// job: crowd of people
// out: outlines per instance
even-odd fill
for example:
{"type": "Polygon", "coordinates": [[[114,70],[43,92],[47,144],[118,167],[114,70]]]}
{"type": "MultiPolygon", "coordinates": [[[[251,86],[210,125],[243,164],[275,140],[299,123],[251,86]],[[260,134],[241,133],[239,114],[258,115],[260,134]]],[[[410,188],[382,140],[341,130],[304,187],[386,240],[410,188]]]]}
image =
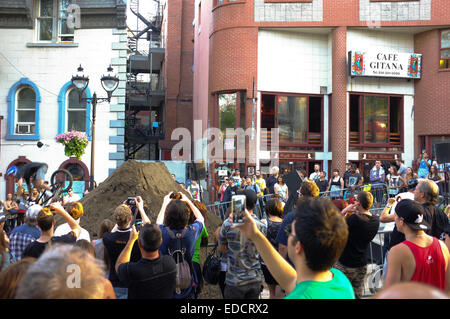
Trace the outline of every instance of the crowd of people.
{"type": "MultiPolygon", "coordinates": [[[[245,197],[245,216],[240,224],[233,219],[233,206],[229,206],[222,223],[217,229],[207,229],[205,222],[208,210],[198,197],[177,193],[166,194],[155,221],[149,219],[147,205],[140,196],[117,205],[111,218],[101,222],[98,235],[95,239],[79,224],[84,215],[83,204],[67,197],[61,202],[54,202],[45,208],[29,200],[22,205],[23,223],[12,224],[7,218],[0,219],[0,298],[175,299],[197,299],[205,286],[200,249],[208,244],[209,233],[214,234],[212,242],[216,243],[220,266],[217,270],[220,290],[224,299],[258,299],[266,283],[270,298],[303,299],[351,299],[364,297],[364,283],[369,264],[368,247],[378,232],[381,223],[395,222],[395,226],[389,241],[383,271],[383,288],[374,298],[408,298],[416,288],[427,292],[427,297],[449,298],[450,286],[450,247],[449,206],[445,212],[436,207],[440,186],[432,179],[411,175],[401,161],[398,166],[390,166],[388,176],[380,163],[376,162],[370,174],[371,183],[386,182],[396,187],[397,192],[389,192],[389,199],[379,215],[373,209],[380,191],[374,186],[368,192],[361,188],[363,181],[355,166],[350,164],[342,177],[337,169],[330,180],[326,180],[326,175],[317,164],[309,177],[304,170],[296,170],[301,182],[294,188],[289,188],[276,167],[272,167],[270,176],[265,180],[258,170],[254,177],[241,178],[238,171],[229,178],[221,194],[221,200],[226,203],[239,194],[245,197]],[[345,200],[344,189],[352,190],[352,200],[345,200]],[[60,216],[65,222],[56,228],[56,215],[60,216]],[[265,215],[256,213],[262,206],[265,215]],[[329,195],[321,198],[320,194],[327,191],[329,195]],[[417,184],[408,182],[408,178],[416,180],[417,184]],[[263,202],[260,198],[265,194],[269,194],[263,202]]],[[[4,212],[14,210],[11,193],[4,204],[4,212]]]]}
{"type": "MultiPolygon", "coordinates": [[[[338,168],[332,169],[332,176],[327,180],[327,173],[321,169],[320,164],[315,164],[313,172],[308,176],[307,172],[301,168],[296,170],[302,181],[310,179],[315,182],[321,193],[332,199],[341,198],[347,199],[355,194],[356,190],[365,185],[371,184],[371,191],[375,198],[376,205],[382,202],[385,189],[389,190],[388,197],[394,197],[402,191],[406,191],[411,180],[424,179],[433,180],[438,186],[440,196],[449,191],[447,183],[448,179],[445,165],[429,160],[426,151],[419,156],[415,166],[419,167],[416,172],[413,167],[406,167],[403,160],[397,160],[393,163],[383,163],[376,160],[365,178],[355,163],[346,162],[346,170],[342,175],[338,168]]],[[[290,192],[286,180],[286,174],[282,174],[278,167],[272,167],[268,176],[257,170],[254,175],[241,176],[239,169],[235,169],[230,176],[226,176],[221,179],[220,184],[217,188],[219,202],[229,202],[236,190],[252,189],[259,195],[278,194],[284,207],[288,200],[290,192]]]]}

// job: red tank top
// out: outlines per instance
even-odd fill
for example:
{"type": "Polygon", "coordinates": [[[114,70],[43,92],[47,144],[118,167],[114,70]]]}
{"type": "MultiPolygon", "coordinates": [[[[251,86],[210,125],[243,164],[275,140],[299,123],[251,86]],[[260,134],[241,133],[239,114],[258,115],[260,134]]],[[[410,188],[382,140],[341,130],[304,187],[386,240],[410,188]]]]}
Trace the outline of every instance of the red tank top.
{"type": "Polygon", "coordinates": [[[415,271],[411,279],[411,281],[419,282],[428,284],[444,290],[446,289],[446,276],[445,259],[438,239],[434,237],[431,245],[427,247],[421,247],[409,241],[402,242],[409,247],[414,256],[416,264],[415,271]]]}

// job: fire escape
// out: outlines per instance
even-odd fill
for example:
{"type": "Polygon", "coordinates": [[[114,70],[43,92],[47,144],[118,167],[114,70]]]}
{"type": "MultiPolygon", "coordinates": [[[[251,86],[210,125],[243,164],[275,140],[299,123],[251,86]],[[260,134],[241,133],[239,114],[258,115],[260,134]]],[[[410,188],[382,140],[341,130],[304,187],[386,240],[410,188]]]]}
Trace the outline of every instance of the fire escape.
{"type": "Polygon", "coordinates": [[[130,11],[136,16],[136,30],[128,29],[128,45],[129,53],[127,69],[126,106],[125,151],[126,159],[159,160],[159,152],[158,143],[160,139],[164,139],[165,134],[164,121],[165,82],[162,76],[161,68],[164,57],[165,49],[161,40],[162,8],[159,0],[153,0],[156,9],[154,16],[150,19],[142,15],[139,11],[139,0],[129,0],[130,11]],[[148,41],[149,46],[144,48],[138,44],[144,40],[148,41]]]}

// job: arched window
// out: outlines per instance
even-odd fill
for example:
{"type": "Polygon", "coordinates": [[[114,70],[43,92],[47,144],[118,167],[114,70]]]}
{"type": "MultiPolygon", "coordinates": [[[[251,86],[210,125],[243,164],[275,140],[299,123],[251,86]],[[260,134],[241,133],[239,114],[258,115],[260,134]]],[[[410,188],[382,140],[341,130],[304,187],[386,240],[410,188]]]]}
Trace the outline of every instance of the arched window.
{"type": "Polygon", "coordinates": [[[68,164],[65,168],[67,170],[72,174],[74,182],[75,181],[83,181],[85,176],[85,173],[83,167],[77,163],[70,163],[72,164],[68,164]]]}
{"type": "MultiPolygon", "coordinates": [[[[67,114],[67,123],[66,125],[67,131],[74,130],[82,132],[86,132],[86,120],[87,116],[86,111],[87,110],[86,105],[88,103],[80,101],[79,94],[76,88],[72,88],[68,91],[67,106],[66,110],[67,114]]],[[[86,98],[86,95],[84,91],[82,98],[86,98]]]]}
{"type": "Polygon", "coordinates": [[[89,186],[90,175],[88,168],[83,161],[78,160],[74,157],[70,157],[70,158],[59,165],[59,169],[66,169],[72,174],[73,178],[73,183],[72,188],[76,194],[77,194],[82,198],[85,191],[89,186]]]}
{"type": "Polygon", "coordinates": [[[39,140],[39,106],[41,101],[41,97],[37,86],[27,78],[22,78],[10,88],[7,99],[8,105],[8,118],[6,139],[29,140],[39,140]]]}
{"type": "MultiPolygon", "coordinates": [[[[59,111],[58,128],[58,134],[73,130],[84,132],[87,134],[89,141],[91,138],[91,104],[92,103],[80,100],[79,92],[73,85],[71,81],[69,81],[62,87],[58,96],[59,111]]],[[[83,93],[82,98],[91,98],[91,94],[88,87],[83,93]]]]}
{"type": "Polygon", "coordinates": [[[16,100],[16,113],[15,134],[35,134],[35,126],[36,104],[36,95],[34,91],[31,87],[26,86],[21,88],[17,91],[16,100]]]}

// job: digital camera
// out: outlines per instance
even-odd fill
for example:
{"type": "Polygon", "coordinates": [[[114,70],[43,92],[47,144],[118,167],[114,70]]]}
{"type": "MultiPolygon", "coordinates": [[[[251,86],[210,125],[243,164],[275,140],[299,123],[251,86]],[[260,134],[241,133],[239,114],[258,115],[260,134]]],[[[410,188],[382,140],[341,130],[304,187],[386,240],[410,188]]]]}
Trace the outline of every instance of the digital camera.
{"type": "Polygon", "coordinates": [[[128,197],[127,201],[126,202],[127,205],[131,207],[134,206],[136,206],[135,197],[128,197]]]}

